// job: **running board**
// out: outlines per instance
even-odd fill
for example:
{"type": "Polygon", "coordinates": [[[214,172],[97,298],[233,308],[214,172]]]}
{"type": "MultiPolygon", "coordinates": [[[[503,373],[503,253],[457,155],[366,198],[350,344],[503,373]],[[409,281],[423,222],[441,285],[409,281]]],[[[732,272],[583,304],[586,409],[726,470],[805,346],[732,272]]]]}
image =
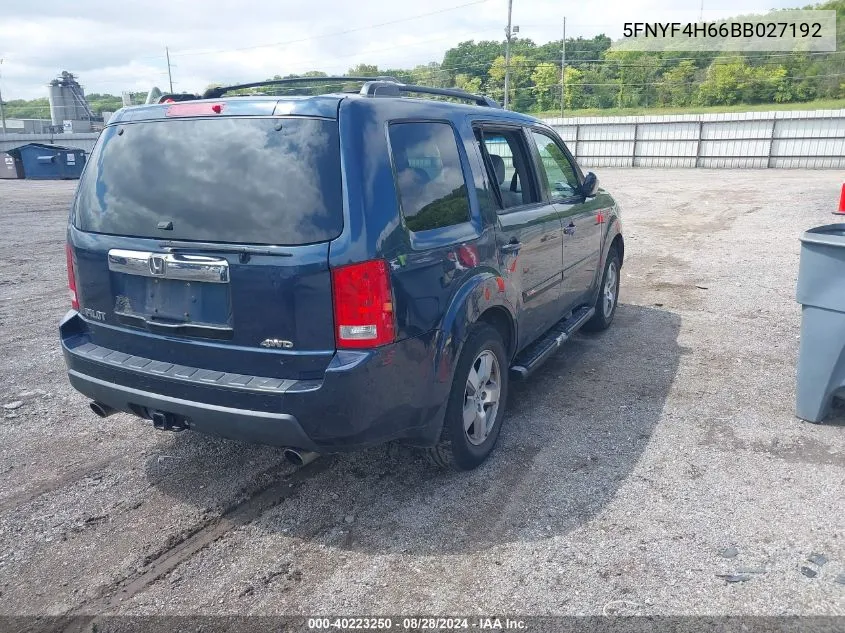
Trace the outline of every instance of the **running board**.
{"type": "Polygon", "coordinates": [[[525,379],[547,360],[554,353],[578,330],[595,314],[595,307],[582,307],[577,309],[568,317],[558,322],[543,335],[517,355],[510,369],[511,377],[518,379],[525,379]]]}

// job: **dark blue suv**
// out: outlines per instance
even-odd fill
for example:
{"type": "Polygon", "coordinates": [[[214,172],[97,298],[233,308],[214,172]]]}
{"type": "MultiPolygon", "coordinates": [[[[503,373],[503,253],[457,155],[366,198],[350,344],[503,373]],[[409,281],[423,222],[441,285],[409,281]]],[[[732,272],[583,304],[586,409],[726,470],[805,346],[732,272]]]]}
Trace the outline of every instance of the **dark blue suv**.
{"type": "Polygon", "coordinates": [[[525,378],[578,329],[607,329],[615,313],[624,248],[617,206],[590,172],[585,177],[558,134],[535,118],[503,110],[487,97],[381,80],[367,80],[358,92],[295,97],[224,96],[230,88],[211,89],[204,96],[122,109],[102,132],[80,181],[68,226],[67,263],[73,307],[59,327],[71,385],[91,399],[94,412],[103,417],[122,410],[150,420],[159,429],[191,429],[239,440],[288,447],[291,460],[303,462],[307,454],[349,451],[397,439],[426,449],[437,464],[467,470],[479,465],[493,448],[501,428],[510,378],[525,378]],[[435,94],[435,98],[409,98],[409,94],[435,94]]]}

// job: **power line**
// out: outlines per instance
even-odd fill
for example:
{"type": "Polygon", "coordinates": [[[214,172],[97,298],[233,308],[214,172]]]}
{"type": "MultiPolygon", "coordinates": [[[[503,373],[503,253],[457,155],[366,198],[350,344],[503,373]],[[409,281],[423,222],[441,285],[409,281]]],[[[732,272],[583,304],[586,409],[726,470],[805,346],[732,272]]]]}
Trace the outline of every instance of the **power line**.
{"type": "MultiPolygon", "coordinates": [[[[611,86],[615,87],[626,86],[680,85],[695,85],[696,82],[682,81],[657,81],[655,82],[627,83],[621,83],[615,82],[611,83],[567,82],[567,87],[576,86],[611,86]]],[[[314,84],[308,84],[306,83],[293,86],[280,86],[275,88],[276,91],[289,91],[320,88],[322,89],[332,85],[324,83],[314,84]]],[[[826,77],[845,77],[845,73],[830,73],[832,74],[800,76],[786,76],[778,79],[799,80],[826,77]]],[[[510,89],[517,92],[534,89],[540,87],[535,84],[530,84],[510,89]]],[[[358,80],[351,80],[345,81],[343,77],[339,77],[337,83],[339,84],[348,83],[360,84],[364,82],[358,80]]],[[[313,78],[307,77],[302,77],[302,82],[307,82],[313,78]]],[[[549,89],[559,87],[559,84],[550,84],[549,89]]],[[[260,91],[253,94],[259,95],[260,91]]]]}
{"type": "MultiPolygon", "coordinates": [[[[759,53],[751,52],[743,54],[731,55],[717,55],[710,57],[674,57],[658,58],[659,61],[681,61],[685,60],[698,61],[704,60],[709,61],[725,59],[731,59],[744,58],[748,59],[794,57],[800,55],[832,55],[845,53],[845,51],[831,51],[827,52],[802,52],[780,53],[759,53]]],[[[611,62],[622,62],[625,60],[606,59],[580,60],[576,60],[583,62],[600,62],[604,61],[611,62]]]]}
{"type": "MultiPolygon", "coordinates": [[[[668,83],[663,81],[656,81],[654,82],[630,83],[611,82],[601,83],[575,83],[567,82],[567,86],[575,86],[579,85],[590,86],[620,86],[653,85],[663,84],[668,83]]],[[[429,72],[447,72],[456,70],[475,69],[477,65],[456,66],[450,67],[439,65],[431,68],[429,72]]],[[[536,61],[528,60],[525,62],[511,62],[511,67],[532,69],[541,63],[555,63],[558,61],[536,61]]],[[[833,74],[827,74],[809,75],[794,79],[807,79],[833,77],[844,76],[838,72],[833,74]]],[[[121,83],[125,83],[125,80],[110,80],[103,82],[97,82],[110,84],[121,83]]],[[[636,68],[655,68],[655,66],[649,65],[642,65],[638,66],[626,66],[636,68]]],[[[579,61],[580,60],[567,59],[567,65],[571,66],[579,61]]],[[[845,51],[838,51],[830,54],[845,54],[845,51]]],[[[307,86],[298,86],[296,88],[302,88],[307,86]]],[[[407,69],[409,73],[414,69],[407,69]]],[[[309,77],[303,77],[304,81],[309,77]]],[[[309,87],[319,87],[317,86],[308,86],[309,87]]]]}
{"type": "MultiPolygon", "coordinates": [[[[538,61],[528,60],[524,62],[512,61],[510,65],[511,70],[516,69],[522,69],[529,72],[533,72],[540,64],[554,64],[558,69],[560,66],[560,60],[548,61],[538,61]]],[[[662,67],[659,65],[626,65],[622,66],[609,67],[610,70],[618,69],[620,70],[642,68],[654,70],[656,72],[664,73],[678,67],[679,66],[662,67]]],[[[478,64],[470,64],[468,65],[447,67],[442,65],[438,69],[442,71],[458,74],[463,74],[459,71],[468,70],[480,71],[478,64]]],[[[574,60],[567,58],[566,65],[572,67],[578,65],[578,60],[574,60]]],[[[776,62],[766,62],[766,65],[748,66],[752,68],[759,68],[768,67],[776,62]]],[[[604,69],[597,69],[593,72],[600,72],[604,69]]]]}
{"type": "MultiPolygon", "coordinates": [[[[404,48],[408,48],[415,47],[434,42],[450,39],[451,36],[445,36],[409,43],[404,43],[400,45],[396,45],[367,51],[367,55],[374,53],[382,52],[404,48]]],[[[307,60],[298,61],[290,67],[292,68],[297,67],[313,66],[328,62],[337,61],[336,57],[328,58],[324,57],[307,60]]]]}
{"type": "Polygon", "coordinates": [[[234,52],[282,46],[353,33],[401,23],[457,10],[467,7],[486,3],[491,0],[474,0],[467,3],[425,13],[380,23],[329,33],[306,37],[298,39],[272,43],[253,45],[244,47],[225,49],[175,52],[172,55],[181,57],[234,52]]]}
{"type": "MultiPolygon", "coordinates": [[[[298,61],[288,67],[284,70],[295,73],[297,69],[306,68],[309,70],[313,70],[322,63],[336,61],[336,57],[329,58],[325,57],[298,61]]],[[[367,54],[388,51],[403,48],[409,48],[416,47],[439,41],[450,39],[451,36],[444,36],[411,43],[406,43],[367,51],[367,54]]],[[[122,79],[112,79],[95,82],[99,84],[126,84],[126,78],[122,79]]],[[[166,71],[155,74],[168,75],[166,71]]],[[[163,55],[159,59],[166,59],[163,55]]],[[[488,28],[487,32],[494,29],[488,28]]],[[[410,72],[413,68],[406,69],[410,72]]],[[[172,67],[177,67],[173,63],[172,67]]],[[[424,66],[428,64],[420,64],[424,66]]],[[[477,30],[472,32],[478,32],[477,30]]]]}

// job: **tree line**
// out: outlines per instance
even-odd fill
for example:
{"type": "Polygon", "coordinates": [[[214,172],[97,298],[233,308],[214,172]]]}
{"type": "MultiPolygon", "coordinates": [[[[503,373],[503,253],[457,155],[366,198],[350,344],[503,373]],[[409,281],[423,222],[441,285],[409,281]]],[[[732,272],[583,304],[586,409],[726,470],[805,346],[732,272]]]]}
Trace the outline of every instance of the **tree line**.
{"type": "MultiPolygon", "coordinates": [[[[612,42],[606,35],[566,39],[566,65],[561,78],[563,41],[559,40],[539,45],[527,38],[511,39],[509,100],[515,110],[529,112],[582,109],[710,106],[744,104],[804,102],[820,99],[845,99],[845,0],[834,0],[811,8],[837,11],[837,53],[796,53],[640,52],[610,50],[612,42]]],[[[350,69],[349,74],[387,74],[406,82],[441,87],[455,87],[476,93],[481,92],[502,101],[506,68],[504,42],[470,40],[446,51],[442,62],[434,62],[408,70],[379,68],[363,64],[350,69]]]]}
{"type": "MultiPolygon", "coordinates": [[[[44,97],[30,100],[14,99],[4,102],[4,113],[7,118],[19,118],[50,119],[50,111],[48,99],[44,97]]],[[[115,112],[123,106],[122,97],[109,94],[92,93],[85,96],[93,112],[101,116],[103,112],[115,112]]],[[[146,97],[146,93],[132,93],[133,103],[143,103],[146,97]]]]}
{"type": "MultiPolygon", "coordinates": [[[[835,10],[837,14],[837,52],[830,53],[644,52],[610,50],[612,42],[608,36],[568,38],[566,42],[566,64],[561,78],[563,40],[539,44],[528,38],[512,38],[511,43],[509,102],[514,110],[533,113],[583,109],[712,106],[746,104],[803,102],[816,100],[845,98],[845,0],[832,0],[809,8],[835,10]]],[[[347,70],[349,76],[391,76],[405,83],[444,88],[458,88],[474,93],[484,93],[502,102],[506,69],[504,41],[469,40],[447,50],[442,60],[409,68],[382,68],[372,64],[359,64],[347,70]]],[[[303,78],[301,86],[273,89],[273,94],[313,94],[336,90],[355,89],[353,84],[309,85],[307,79],[328,76],[324,72],[315,70],[300,74],[278,75],[270,79],[303,78]]],[[[29,101],[14,100],[7,103],[7,116],[25,118],[50,116],[46,98],[29,101]]],[[[121,98],[110,95],[90,94],[88,100],[95,112],[112,111],[120,108],[121,98]]]]}

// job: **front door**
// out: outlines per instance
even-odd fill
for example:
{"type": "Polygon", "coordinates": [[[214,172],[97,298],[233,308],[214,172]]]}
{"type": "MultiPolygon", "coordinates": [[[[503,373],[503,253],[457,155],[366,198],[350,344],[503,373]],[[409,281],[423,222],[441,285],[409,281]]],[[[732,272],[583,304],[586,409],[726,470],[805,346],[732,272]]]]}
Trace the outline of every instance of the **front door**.
{"type": "Polygon", "coordinates": [[[589,301],[598,279],[604,218],[601,202],[596,197],[586,198],[581,192],[581,179],[577,169],[560,140],[555,138],[546,130],[532,129],[531,134],[536,147],[547,196],[561,216],[563,231],[563,279],[562,302],[566,311],[589,301]]]}
{"type": "Polygon", "coordinates": [[[561,318],[559,305],[562,279],[562,227],[558,210],[540,195],[539,182],[531,167],[530,150],[523,129],[516,127],[482,126],[476,133],[493,188],[499,203],[497,239],[502,268],[519,290],[520,298],[518,332],[518,349],[523,348],[561,318]]]}

